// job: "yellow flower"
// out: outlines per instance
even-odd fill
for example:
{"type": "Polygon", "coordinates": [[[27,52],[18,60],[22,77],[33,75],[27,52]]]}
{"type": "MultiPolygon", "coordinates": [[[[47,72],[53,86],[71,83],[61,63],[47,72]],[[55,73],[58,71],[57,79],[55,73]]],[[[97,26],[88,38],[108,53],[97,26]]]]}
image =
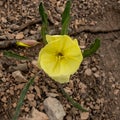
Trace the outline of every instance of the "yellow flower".
{"type": "Polygon", "coordinates": [[[83,59],[83,57],[80,48],[76,39],[72,40],[68,35],[46,35],[46,39],[48,43],[44,48],[42,48],[39,54],[38,62],[38,66],[44,70],[51,78],[58,82],[63,83],[68,82],[69,80],[70,75],[75,73],[79,67],[83,59]]]}

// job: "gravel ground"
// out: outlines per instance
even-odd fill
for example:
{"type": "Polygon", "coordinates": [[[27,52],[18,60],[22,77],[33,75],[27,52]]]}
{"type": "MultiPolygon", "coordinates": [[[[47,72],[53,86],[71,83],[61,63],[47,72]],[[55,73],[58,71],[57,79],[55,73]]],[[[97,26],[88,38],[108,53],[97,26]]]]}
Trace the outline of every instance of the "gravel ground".
{"type": "MultiPolygon", "coordinates": [[[[72,106],[63,96],[58,88],[57,84],[53,81],[42,71],[40,73],[36,78],[34,84],[30,88],[25,99],[21,112],[20,117],[29,116],[33,107],[40,111],[45,113],[43,102],[48,96],[56,97],[62,104],[66,113],[64,120],[120,120],[120,78],[120,62],[119,64],[120,58],[120,22],[119,24],[120,16],[120,0],[73,0],[71,11],[71,16],[70,33],[73,31],[77,32],[77,34],[73,34],[73,37],[78,39],[78,41],[82,49],[87,48],[97,37],[101,39],[101,47],[97,53],[90,57],[85,59],[79,69],[75,74],[71,76],[69,83],[64,85],[64,89],[78,102],[87,109],[90,111],[86,113],[83,113],[72,106]],[[79,32],[79,28],[83,29],[86,25],[88,30],[79,32]],[[117,30],[110,31],[109,29],[114,29],[116,26],[117,30]],[[97,32],[97,26],[101,29],[97,32]],[[92,27],[95,31],[91,31],[92,27]],[[107,28],[108,32],[104,32],[107,28]]],[[[11,48],[0,49],[0,114],[0,120],[10,120],[13,114],[22,89],[28,79],[35,75],[39,70],[35,65],[38,55],[39,51],[43,46],[42,41],[40,44],[32,48],[10,47],[11,48]],[[15,59],[7,58],[3,56],[3,50],[11,50],[22,55],[29,56],[33,62],[24,60],[18,61],[15,59]],[[15,76],[18,71],[23,76],[22,81],[15,76]]],[[[40,42],[40,29],[41,25],[40,21],[33,25],[29,25],[23,29],[20,29],[22,25],[26,25],[28,23],[32,21],[38,20],[40,17],[38,9],[39,0],[9,0],[5,1],[0,1],[0,41],[4,41],[8,40],[12,41],[14,39],[20,40],[25,39],[36,39],[40,42]]],[[[44,4],[46,8],[49,18],[50,26],[55,26],[54,30],[59,27],[60,29],[61,13],[63,12],[66,1],[62,0],[44,0],[44,4]]]]}

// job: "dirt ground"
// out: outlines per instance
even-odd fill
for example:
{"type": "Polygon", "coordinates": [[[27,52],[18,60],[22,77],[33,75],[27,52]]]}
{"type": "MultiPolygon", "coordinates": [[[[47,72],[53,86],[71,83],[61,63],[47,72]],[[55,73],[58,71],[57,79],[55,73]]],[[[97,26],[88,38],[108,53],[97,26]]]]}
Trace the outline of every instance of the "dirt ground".
{"type": "MultiPolygon", "coordinates": [[[[84,60],[78,71],[73,75],[72,75],[69,83],[64,85],[64,89],[78,102],[87,109],[89,110],[89,114],[86,120],[120,120],[120,54],[120,0],[72,0],[71,17],[71,21],[69,30],[69,34],[73,37],[78,39],[81,49],[85,49],[98,37],[101,41],[101,46],[97,53],[90,57],[84,59],[84,60]]],[[[13,78],[13,73],[18,70],[21,71],[22,75],[28,80],[37,73],[39,69],[35,67],[34,63],[37,59],[39,51],[43,45],[42,43],[32,48],[11,47],[5,48],[0,48],[0,120],[10,120],[14,113],[16,105],[22,89],[26,82],[24,81],[16,81],[14,77],[13,78]],[[2,55],[4,50],[11,50],[22,55],[30,57],[32,61],[23,60],[19,61],[15,59],[7,58],[2,55]]],[[[9,40],[11,41],[15,40],[30,39],[41,41],[41,37],[40,33],[41,21],[38,9],[39,4],[41,0],[0,0],[0,42],[9,40]]],[[[44,112],[43,102],[45,98],[49,96],[56,97],[62,104],[66,112],[65,120],[82,120],[81,116],[82,112],[73,107],[63,96],[59,90],[55,82],[50,79],[42,70],[40,74],[36,79],[34,83],[30,88],[24,102],[21,112],[20,117],[27,116],[31,113],[31,110],[34,106],[38,111],[44,112]]],[[[43,0],[48,14],[50,34],[60,34],[55,31],[59,31],[62,11],[63,12],[66,1],[62,0],[43,0]]]]}

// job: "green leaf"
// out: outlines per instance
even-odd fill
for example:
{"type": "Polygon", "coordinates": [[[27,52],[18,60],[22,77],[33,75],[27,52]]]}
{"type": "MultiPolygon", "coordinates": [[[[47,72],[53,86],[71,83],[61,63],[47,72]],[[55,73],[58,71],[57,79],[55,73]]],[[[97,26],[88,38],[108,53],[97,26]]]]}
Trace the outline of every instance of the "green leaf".
{"type": "Polygon", "coordinates": [[[14,115],[12,120],[17,120],[20,112],[21,107],[23,103],[25,97],[30,86],[31,85],[33,84],[35,77],[33,77],[33,79],[32,77],[24,87],[20,95],[20,97],[16,108],[15,115],[14,115]]]}
{"type": "Polygon", "coordinates": [[[45,12],[45,11],[42,1],[39,6],[39,12],[41,16],[42,20],[42,23],[46,24],[44,25],[47,26],[48,24],[47,18],[48,18],[46,13],[45,12]]]}
{"type": "Polygon", "coordinates": [[[43,39],[44,44],[47,44],[46,37],[46,28],[45,24],[42,24],[41,31],[41,35],[43,39]]]}
{"type": "Polygon", "coordinates": [[[97,51],[100,46],[100,40],[99,39],[95,39],[95,42],[92,44],[91,45],[89,49],[85,50],[84,49],[83,56],[84,58],[87,57],[91,56],[93,54],[97,51]]]}
{"type": "Polygon", "coordinates": [[[71,0],[68,0],[66,4],[65,9],[62,15],[62,28],[61,33],[62,35],[67,34],[68,34],[68,28],[70,20],[70,12],[71,4],[71,0]]]}
{"type": "Polygon", "coordinates": [[[65,20],[63,25],[62,26],[61,35],[68,34],[68,30],[69,22],[70,18],[68,18],[70,17],[66,18],[66,20],[65,20]]]}
{"type": "Polygon", "coordinates": [[[15,53],[11,51],[5,51],[4,50],[3,55],[7,57],[15,58],[19,60],[28,60],[30,59],[24,56],[20,56],[20,55],[15,53]]]}
{"type": "Polygon", "coordinates": [[[41,35],[43,39],[43,42],[46,44],[47,43],[46,38],[47,29],[48,25],[48,18],[46,13],[45,12],[45,11],[42,1],[39,6],[39,12],[41,16],[42,20],[42,26],[41,31],[41,35]]]}
{"type": "Polygon", "coordinates": [[[63,25],[66,20],[66,18],[70,17],[70,12],[71,4],[71,0],[68,0],[65,7],[64,11],[62,15],[62,23],[63,25]]]}
{"type": "Polygon", "coordinates": [[[88,112],[88,110],[84,109],[78,102],[74,101],[74,99],[67,94],[61,84],[58,84],[58,85],[60,88],[62,93],[73,106],[77,108],[83,112],[88,112]]]}

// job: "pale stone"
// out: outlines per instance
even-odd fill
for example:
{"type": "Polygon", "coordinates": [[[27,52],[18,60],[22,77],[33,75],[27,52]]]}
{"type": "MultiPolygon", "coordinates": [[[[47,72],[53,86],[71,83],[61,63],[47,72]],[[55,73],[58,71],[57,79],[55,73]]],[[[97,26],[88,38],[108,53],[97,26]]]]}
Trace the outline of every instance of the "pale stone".
{"type": "Polygon", "coordinates": [[[6,103],[7,101],[7,99],[4,95],[1,99],[2,102],[6,103]]]}
{"type": "Polygon", "coordinates": [[[41,98],[41,94],[40,89],[38,86],[35,86],[34,88],[36,92],[38,97],[41,98]]]}
{"type": "Polygon", "coordinates": [[[18,83],[26,82],[27,82],[27,81],[20,71],[16,71],[12,73],[13,78],[14,76],[15,81],[20,82],[18,83]]]}
{"type": "Polygon", "coordinates": [[[41,112],[40,113],[37,109],[33,108],[32,111],[32,117],[27,119],[28,120],[49,120],[47,115],[45,113],[41,112]]]}
{"type": "Polygon", "coordinates": [[[16,66],[10,66],[9,69],[10,72],[13,72],[17,70],[23,71],[25,71],[23,72],[28,71],[28,67],[26,63],[21,63],[23,64],[19,64],[16,66]]]}
{"type": "Polygon", "coordinates": [[[81,91],[81,93],[86,93],[87,86],[83,83],[81,81],[79,84],[79,87],[81,91]]]}
{"type": "Polygon", "coordinates": [[[85,75],[90,76],[92,75],[92,72],[90,68],[89,68],[85,70],[85,75]]]}
{"type": "Polygon", "coordinates": [[[3,75],[3,73],[0,69],[0,79],[3,75]]]}
{"type": "Polygon", "coordinates": [[[115,95],[118,95],[119,91],[119,89],[115,89],[114,92],[115,95]]]}
{"type": "Polygon", "coordinates": [[[63,120],[63,119],[66,114],[64,110],[62,105],[61,104],[56,98],[49,97],[45,99],[43,105],[44,103],[45,110],[48,116],[49,116],[49,120],[63,120]]]}
{"type": "Polygon", "coordinates": [[[81,120],[87,120],[89,117],[89,112],[83,112],[79,115],[81,115],[81,120]]]}
{"type": "Polygon", "coordinates": [[[100,76],[100,74],[98,70],[95,74],[94,72],[94,76],[97,78],[101,77],[100,76]]]}
{"type": "Polygon", "coordinates": [[[33,101],[35,96],[34,94],[27,94],[27,98],[29,101],[33,101]]]}
{"type": "Polygon", "coordinates": [[[3,23],[7,23],[7,19],[3,17],[2,16],[1,20],[3,23]]]}
{"type": "Polygon", "coordinates": [[[32,63],[34,67],[38,68],[38,64],[37,60],[33,60],[32,63]]]}
{"type": "Polygon", "coordinates": [[[11,105],[15,108],[17,105],[18,104],[14,103],[11,105]]]}
{"type": "Polygon", "coordinates": [[[24,37],[24,36],[23,32],[21,32],[16,35],[16,39],[23,39],[24,37]]]}

